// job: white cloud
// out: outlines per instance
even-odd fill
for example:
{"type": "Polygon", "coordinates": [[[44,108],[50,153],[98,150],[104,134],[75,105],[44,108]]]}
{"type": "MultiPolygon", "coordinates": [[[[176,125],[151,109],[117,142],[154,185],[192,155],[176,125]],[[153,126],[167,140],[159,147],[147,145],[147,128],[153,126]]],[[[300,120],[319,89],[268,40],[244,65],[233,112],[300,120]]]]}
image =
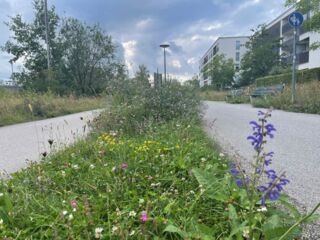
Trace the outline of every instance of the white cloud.
{"type": "Polygon", "coordinates": [[[139,21],[136,23],[136,27],[141,30],[144,30],[152,26],[152,22],[154,21],[150,18],[145,18],[147,19],[143,19],[139,21]]]}
{"type": "Polygon", "coordinates": [[[198,62],[195,57],[191,57],[193,58],[189,58],[187,61],[188,64],[190,65],[194,65],[198,63],[198,62]]]}
{"type": "Polygon", "coordinates": [[[124,54],[125,62],[127,66],[130,73],[132,73],[133,69],[133,62],[134,58],[136,55],[136,51],[137,41],[133,40],[129,40],[131,41],[123,42],[122,45],[124,50],[124,54]]]}
{"type": "Polygon", "coordinates": [[[209,24],[208,26],[204,26],[203,29],[203,31],[210,31],[222,28],[223,24],[218,22],[218,23],[209,24]]]}
{"type": "Polygon", "coordinates": [[[181,68],[182,66],[180,61],[176,59],[174,61],[173,59],[171,65],[175,68],[181,68]]]}

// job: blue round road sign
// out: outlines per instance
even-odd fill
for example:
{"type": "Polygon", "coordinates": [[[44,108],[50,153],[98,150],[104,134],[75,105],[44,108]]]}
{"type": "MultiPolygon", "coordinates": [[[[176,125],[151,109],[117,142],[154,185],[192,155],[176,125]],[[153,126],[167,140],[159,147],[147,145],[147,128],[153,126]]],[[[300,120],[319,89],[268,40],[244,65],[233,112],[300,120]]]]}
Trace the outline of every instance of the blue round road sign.
{"type": "Polygon", "coordinates": [[[297,12],[293,12],[292,15],[291,13],[288,19],[290,25],[294,27],[296,27],[300,26],[303,22],[304,19],[302,14],[301,13],[296,11],[297,12]]]}

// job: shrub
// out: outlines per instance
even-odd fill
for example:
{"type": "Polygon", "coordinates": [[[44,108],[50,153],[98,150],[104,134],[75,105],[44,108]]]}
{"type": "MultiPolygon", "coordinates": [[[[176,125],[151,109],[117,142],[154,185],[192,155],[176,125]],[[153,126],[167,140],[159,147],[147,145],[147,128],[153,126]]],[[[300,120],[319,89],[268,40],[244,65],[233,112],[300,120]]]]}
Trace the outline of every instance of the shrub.
{"type": "Polygon", "coordinates": [[[313,81],[307,83],[301,84],[297,84],[296,93],[296,102],[293,104],[291,100],[291,86],[286,86],[283,93],[272,96],[268,96],[265,98],[254,99],[252,103],[254,107],[262,107],[267,108],[271,107],[284,110],[296,112],[302,112],[309,113],[320,114],[320,81],[313,81]]]}
{"type": "Polygon", "coordinates": [[[190,119],[198,114],[200,102],[197,95],[192,87],[188,86],[184,86],[174,83],[168,83],[159,88],[147,88],[135,87],[133,83],[128,82],[127,88],[116,92],[118,93],[112,96],[111,105],[109,109],[101,114],[95,121],[94,127],[103,131],[120,131],[131,134],[141,133],[151,125],[151,124],[169,121],[177,118],[190,119]]]}
{"type": "MultiPolygon", "coordinates": [[[[285,74],[273,75],[264,77],[256,79],[255,84],[257,86],[269,86],[279,84],[291,84],[292,78],[292,74],[290,73],[283,73],[285,74]]],[[[311,69],[301,70],[297,72],[297,83],[301,83],[300,84],[316,80],[320,81],[320,68],[313,68],[315,69],[311,69]]]]}

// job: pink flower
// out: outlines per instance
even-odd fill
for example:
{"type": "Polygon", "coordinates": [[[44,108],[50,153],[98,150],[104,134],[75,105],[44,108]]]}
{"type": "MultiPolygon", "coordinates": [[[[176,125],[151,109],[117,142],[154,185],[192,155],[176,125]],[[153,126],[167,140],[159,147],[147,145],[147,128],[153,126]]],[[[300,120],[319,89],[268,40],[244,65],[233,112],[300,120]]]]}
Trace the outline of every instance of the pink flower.
{"type": "Polygon", "coordinates": [[[140,218],[143,223],[147,221],[148,220],[147,213],[146,211],[143,211],[141,215],[141,218],[140,218]]]}
{"type": "Polygon", "coordinates": [[[115,171],[116,169],[116,167],[114,165],[112,168],[112,171],[115,171]]]}
{"type": "Polygon", "coordinates": [[[71,202],[70,200],[70,204],[72,208],[76,208],[77,206],[77,201],[76,200],[72,200],[71,202]]]}
{"type": "Polygon", "coordinates": [[[121,170],[124,171],[125,171],[128,165],[127,163],[123,163],[122,165],[121,163],[121,170]]]}

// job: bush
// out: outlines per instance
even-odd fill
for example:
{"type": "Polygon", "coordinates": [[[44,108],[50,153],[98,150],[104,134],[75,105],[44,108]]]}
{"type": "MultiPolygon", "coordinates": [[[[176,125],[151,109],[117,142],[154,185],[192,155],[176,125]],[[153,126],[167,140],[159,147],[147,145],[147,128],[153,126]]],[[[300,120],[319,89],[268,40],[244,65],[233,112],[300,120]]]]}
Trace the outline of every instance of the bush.
{"type": "MultiPolygon", "coordinates": [[[[255,84],[257,86],[269,86],[279,84],[291,84],[292,78],[292,74],[290,73],[283,73],[285,74],[273,75],[264,77],[256,79],[255,84]]],[[[316,80],[320,81],[320,68],[313,68],[315,69],[311,69],[301,70],[297,72],[297,83],[301,83],[300,84],[316,80]]]]}
{"type": "Polygon", "coordinates": [[[151,124],[169,121],[177,118],[190,119],[198,114],[199,110],[200,101],[193,87],[180,85],[175,83],[172,84],[168,83],[159,88],[142,88],[129,81],[125,89],[118,90],[116,94],[112,96],[111,105],[109,109],[101,114],[95,121],[95,127],[104,131],[121,131],[125,133],[132,134],[141,133],[148,128],[151,124]]]}
{"type": "Polygon", "coordinates": [[[292,104],[291,99],[291,86],[286,86],[283,93],[272,96],[268,96],[265,98],[258,98],[253,100],[252,104],[256,107],[262,107],[267,108],[271,107],[284,110],[296,112],[302,112],[307,113],[320,114],[320,81],[313,81],[307,83],[301,84],[297,84],[296,93],[296,103],[292,104]]]}

